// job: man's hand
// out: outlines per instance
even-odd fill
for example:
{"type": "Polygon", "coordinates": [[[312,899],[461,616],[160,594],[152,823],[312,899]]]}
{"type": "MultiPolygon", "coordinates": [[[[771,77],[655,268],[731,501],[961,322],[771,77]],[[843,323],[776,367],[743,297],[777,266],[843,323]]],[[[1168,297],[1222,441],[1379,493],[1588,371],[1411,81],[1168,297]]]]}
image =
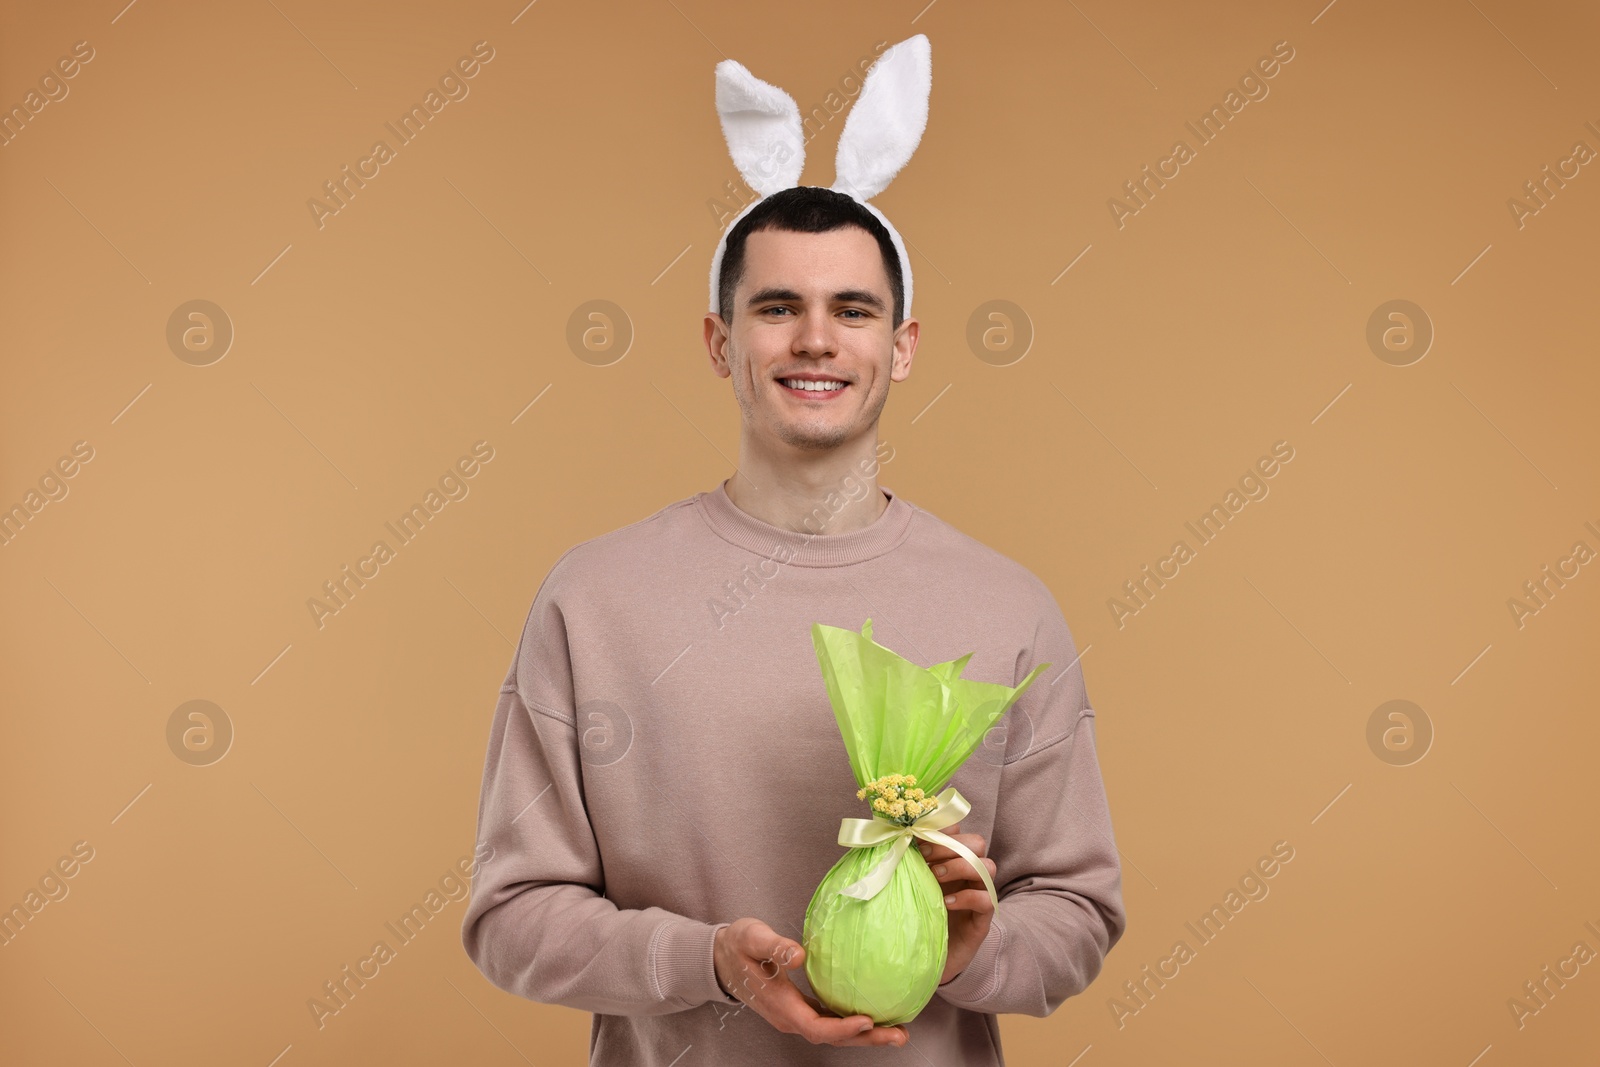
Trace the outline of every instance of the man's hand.
{"type": "Polygon", "coordinates": [[[870,1016],[858,1015],[843,1018],[825,1013],[818,1001],[801,993],[784,971],[802,968],[806,952],[800,944],[776,934],[767,924],[755,918],[742,918],[717,931],[714,943],[714,966],[718,980],[734,996],[750,1006],[780,1032],[796,1034],[815,1044],[843,1046],[903,1046],[910,1039],[903,1027],[875,1027],[870,1016]]]}
{"type": "MultiPolygon", "coordinates": [[[[940,979],[941,984],[948,981],[966,968],[989,932],[994,912],[994,905],[980,877],[972,865],[948,847],[931,842],[920,842],[919,847],[945,893],[949,922],[949,943],[946,965],[940,979]]],[[[959,841],[979,857],[993,879],[997,870],[994,861],[985,857],[986,844],[982,835],[958,833],[959,823],[942,830],[945,834],[959,841]]]]}

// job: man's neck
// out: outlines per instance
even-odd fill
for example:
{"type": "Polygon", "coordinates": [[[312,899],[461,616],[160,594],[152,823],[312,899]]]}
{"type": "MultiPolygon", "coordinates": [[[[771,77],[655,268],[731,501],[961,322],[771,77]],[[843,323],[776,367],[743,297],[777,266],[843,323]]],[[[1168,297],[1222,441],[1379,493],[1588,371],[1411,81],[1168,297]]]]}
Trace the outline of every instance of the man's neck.
{"type": "Polygon", "coordinates": [[[741,466],[726,482],[726,493],[735,506],[750,516],[783,529],[826,536],[851,532],[871,526],[885,511],[890,501],[878,487],[876,477],[861,474],[863,465],[875,469],[876,442],[869,442],[862,462],[852,455],[831,455],[824,461],[802,467],[759,462],[741,450],[741,466]],[[828,501],[845,501],[836,513],[828,501]]]}

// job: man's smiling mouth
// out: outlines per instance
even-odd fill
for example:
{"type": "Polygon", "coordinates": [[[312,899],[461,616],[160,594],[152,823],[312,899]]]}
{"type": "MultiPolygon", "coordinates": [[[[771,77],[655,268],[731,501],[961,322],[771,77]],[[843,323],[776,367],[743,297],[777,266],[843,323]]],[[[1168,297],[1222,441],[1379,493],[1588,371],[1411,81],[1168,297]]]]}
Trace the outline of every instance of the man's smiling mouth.
{"type": "Polygon", "coordinates": [[[848,383],[842,381],[830,379],[821,379],[817,380],[794,378],[779,378],[779,383],[792,391],[801,391],[811,393],[828,393],[841,391],[848,383]]]}

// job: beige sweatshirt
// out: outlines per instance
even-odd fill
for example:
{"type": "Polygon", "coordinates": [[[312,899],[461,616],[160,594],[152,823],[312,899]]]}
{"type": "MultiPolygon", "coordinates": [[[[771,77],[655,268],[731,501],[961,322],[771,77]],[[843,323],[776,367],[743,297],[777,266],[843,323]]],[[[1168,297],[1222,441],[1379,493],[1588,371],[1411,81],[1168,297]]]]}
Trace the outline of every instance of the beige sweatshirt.
{"type": "MultiPolygon", "coordinates": [[[[477,837],[494,851],[474,876],[461,934],[467,954],[495,985],[527,999],[592,1012],[591,1065],[717,1065],[1002,1065],[997,1012],[1044,1016],[1091,983],[1125,927],[1119,862],[1096,753],[1094,720],[1072,636],[1050,591],[1030,571],[883,487],[887,508],[868,528],[828,534],[825,505],[806,534],[775,527],[735,507],[723,484],[576,546],[557,559],[535,596],[489,728],[477,837]],[[835,1048],[779,1032],[750,1007],[722,993],[712,964],[716,929],[748,915],[800,943],[805,909],[821,879],[845,850],[835,840],[843,817],[866,817],[809,636],[812,622],[858,630],[870,616],[875,641],[925,666],[974,652],[963,677],[1015,686],[1039,662],[1051,663],[951,781],[973,806],[959,830],[981,834],[996,865],[1001,910],[970,966],[943,986],[908,1028],[907,1048],[835,1048]]],[[[788,977],[810,995],[803,968],[788,977]]]]}

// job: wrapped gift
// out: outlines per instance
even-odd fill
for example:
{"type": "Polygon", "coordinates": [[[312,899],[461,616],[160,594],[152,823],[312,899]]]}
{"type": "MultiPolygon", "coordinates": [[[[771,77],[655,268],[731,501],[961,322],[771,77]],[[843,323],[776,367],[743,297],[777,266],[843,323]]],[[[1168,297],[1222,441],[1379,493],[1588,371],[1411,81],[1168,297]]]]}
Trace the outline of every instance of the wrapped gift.
{"type": "Polygon", "coordinates": [[[949,914],[940,885],[912,839],[941,843],[973,864],[998,909],[998,895],[985,865],[969,848],[940,830],[959,823],[971,806],[948,781],[982,742],[985,735],[1049,663],[1041,663],[1014,687],[959,678],[972,654],[924,668],[872,640],[870,617],[859,632],[814,623],[812,638],[826,688],[863,801],[872,817],[843,819],[837,840],[849,849],[822,880],[806,911],[803,932],[806,976],[820,1003],[841,1017],[863,1014],[883,1026],[912,1021],[936,992],[947,959],[949,914]]]}

